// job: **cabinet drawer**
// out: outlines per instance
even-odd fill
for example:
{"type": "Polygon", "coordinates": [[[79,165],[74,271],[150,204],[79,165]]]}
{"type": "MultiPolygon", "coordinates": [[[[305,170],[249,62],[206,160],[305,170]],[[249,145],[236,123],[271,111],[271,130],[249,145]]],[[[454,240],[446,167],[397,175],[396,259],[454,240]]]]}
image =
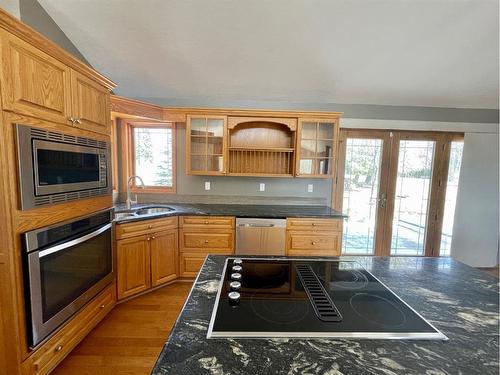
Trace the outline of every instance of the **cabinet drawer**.
{"type": "Polygon", "coordinates": [[[341,233],[323,235],[317,234],[300,234],[287,232],[287,255],[327,255],[331,256],[340,255],[340,247],[341,233]]]}
{"type": "Polygon", "coordinates": [[[23,362],[23,373],[27,375],[30,374],[49,374],[73,349],[88,333],[92,328],[96,326],[115,305],[115,286],[113,283],[81,310],[72,320],[50,339],[39,347],[30,357],[23,362]]]}
{"type": "Polygon", "coordinates": [[[342,231],[343,219],[329,219],[307,218],[288,218],[287,221],[287,230],[296,230],[301,231],[305,230],[310,231],[312,230],[317,231],[342,231]]]}
{"type": "Polygon", "coordinates": [[[196,277],[203,264],[207,254],[199,253],[180,253],[180,276],[183,277],[192,278],[196,277]]]}
{"type": "Polygon", "coordinates": [[[142,235],[152,233],[156,231],[161,231],[171,229],[176,229],[178,226],[178,216],[174,217],[171,217],[138,221],[116,225],[116,239],[120,239],[142,235]]]}
{"type": "Polygon", "coordinates": [[[180,251],[203,251],[206,253],[214,252],[218,253],[225,252],[232,252],[234,248],[234,230],[226,231],[228,230],[215,230],[199,232],[197,231],[193,231],[181,230],[180,247],[180,251]]]}
{"type": "Polygon", "coordinates": [[[179,224],[180,228],[199,228],[203,227],[226,228],[235,228],[235,217],[207,216],[185,216],[179,218],[179,224]]]}

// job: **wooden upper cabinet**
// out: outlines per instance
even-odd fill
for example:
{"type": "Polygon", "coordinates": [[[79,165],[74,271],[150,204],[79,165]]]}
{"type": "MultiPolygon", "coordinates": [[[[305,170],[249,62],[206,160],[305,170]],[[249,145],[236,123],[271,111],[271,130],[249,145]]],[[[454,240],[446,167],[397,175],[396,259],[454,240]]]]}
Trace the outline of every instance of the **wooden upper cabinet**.
{"type": "Polygon", "coordinates": [[[151,286],[154,287],[160,285],[177,278],[179,274],[178,267],[178,229],[174,229],[153,234],[151,238],[151,286]]]}
{"type": "Polygon", "coordinates": [[[3,109],[53,122],[77,127],[91,131],[110,135],[111,129],[110,98],[109,89],[103,85],[79,72],[32,45],[7,32],[0,32],[1,40],[1,51],[3,66],[1,80],[1,89],[3,109]]]}
{"type": "Polygon", "coordinates": [[[110,134],[111,130],[110,103],[110,95],[108,90],[104,87],[83,75],[77,72],[72,70],[71,75],[72,99],[72,109],[73,117],[77,119],[74,125],[83,129],[105,134],[110,134]]]}
{"type": "Polygon", "coordinates": [[[314,119],[300,118],[298,123],[296,153],[296,171],[295,175],[298,177],[320,177],[327,178],[333,176],[336,159],[336,150],[339,132],[339,124],[338,119],[314,119]]]}
{"type": "Polygon", "coordinates": [[[227,116],[221,116],[187,115],[186,132],[186,170],[188,174],[197,175],[225,175],[227,172],[227,116]]]}
{"type": "Polygon", "coordinates": [[[2,56],[3,64],[1,89],[2,95],[2,101],[4,109],[64,124],[70,124],[68,119],[71,115],[71,69],[67,66],[26,42],[4,31],[1,35],[2,45],[2,56]]]}

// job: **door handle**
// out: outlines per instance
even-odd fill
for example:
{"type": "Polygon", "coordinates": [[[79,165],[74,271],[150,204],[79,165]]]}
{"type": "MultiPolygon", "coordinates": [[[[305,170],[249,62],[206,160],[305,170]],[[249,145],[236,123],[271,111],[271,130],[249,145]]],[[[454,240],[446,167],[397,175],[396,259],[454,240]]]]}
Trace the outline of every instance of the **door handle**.
{"type": "Polygon", "coordinates": [[[95,237],[104,232],[112,227],[112,223],[109,223],[94,231],[76,239],[52,247],[39,252],[39,258],[42,258],[48,255],[61,251],[65,249],[79,244],[89,240],[94,237],[95,237]]]}
{"type": "Polygon", "coordinates": [[[387,200],[386,195],[385,193],[381,193],[380,196],[380,198],[376,198],[371,201],[374,202],[378,202],[380,208],[385,208],[387,200]]]}

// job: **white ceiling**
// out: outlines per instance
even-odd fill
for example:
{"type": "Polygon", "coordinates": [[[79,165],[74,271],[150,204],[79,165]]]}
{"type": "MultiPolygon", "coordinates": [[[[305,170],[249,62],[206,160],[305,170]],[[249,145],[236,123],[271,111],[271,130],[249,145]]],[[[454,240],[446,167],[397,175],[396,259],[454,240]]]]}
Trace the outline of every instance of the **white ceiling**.
{"type": "Polygon", "coordinates": [[[499,92],[499,17],[498,0],[164,0],[39,0],[40,3],[92,65],[119,85],[115,93],[132,97],[187,99],[195,105],[197,100],[209,97],[213,100],[284,101],[299,103],[343,103],[468,108],[498,108],[499,92]]]}

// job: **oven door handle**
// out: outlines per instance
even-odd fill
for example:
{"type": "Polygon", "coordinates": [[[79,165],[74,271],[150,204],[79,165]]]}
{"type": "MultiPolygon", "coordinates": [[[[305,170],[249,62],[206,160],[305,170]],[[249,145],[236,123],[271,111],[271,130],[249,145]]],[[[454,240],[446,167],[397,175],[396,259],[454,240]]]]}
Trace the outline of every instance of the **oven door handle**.
{"type": "Polygon", "coordinates": [[[97,236],[102,233],[111,228],[112,224],[113,223],[109,223],[94,231],[83,236],[65,243],[58,245],[52,247],[39,252],[39,258],[42,258],[46,256],[60,251],[65,249],[87,241],[92,238],[97,236]]]}

